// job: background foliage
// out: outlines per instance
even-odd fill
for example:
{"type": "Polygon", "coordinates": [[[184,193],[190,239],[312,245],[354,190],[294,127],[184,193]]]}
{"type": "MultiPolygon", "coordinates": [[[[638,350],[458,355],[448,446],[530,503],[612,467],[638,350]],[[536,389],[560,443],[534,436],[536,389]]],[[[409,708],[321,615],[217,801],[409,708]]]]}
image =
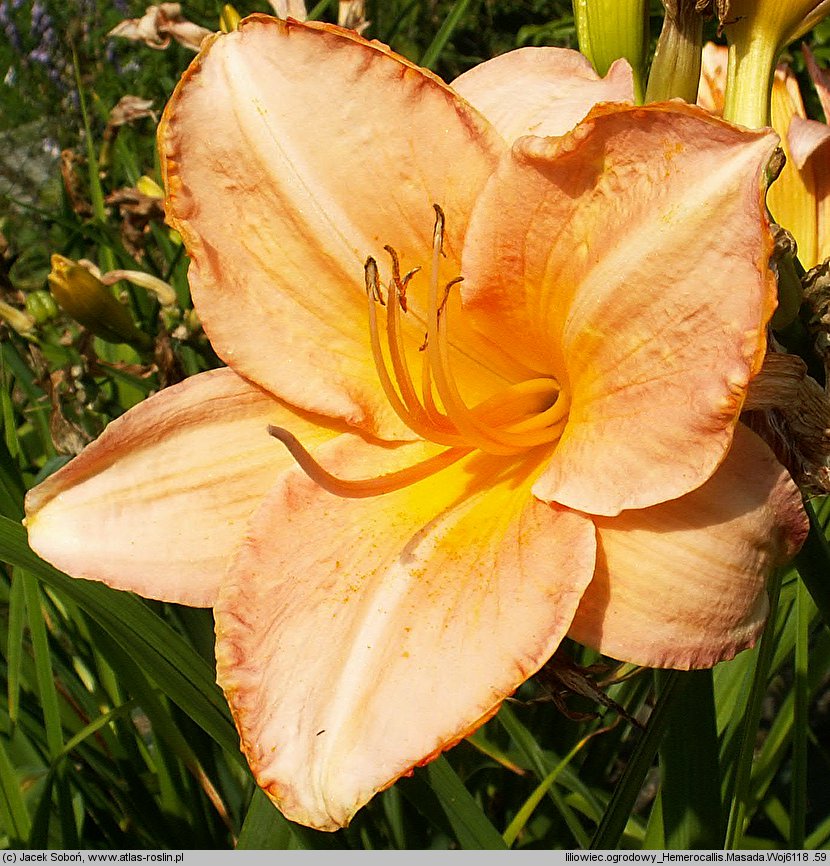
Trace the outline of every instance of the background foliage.
{"type": "MultiPolygon", "coordinates": [[[[175,43],[164,52],[105,36],[121,18],[143,14],[138,0],[33,0],[0,0],[0,233],[0,299],[34,317],[34,329],[22,334],[3,324],[0,351],[0,558],[0,678],[6,698],[0,705],[0,841],[7,846],[106,848],[323,847],[376,848],[517,847],[826,847],[830,842],[828,634],[828,555],[824,532],[830,508],[816,501],[816,530],[795,566],[780,575],[780,598],[761,646],[710,672],[676,673],[612,668],[583,648],[565,647],[577,667],[542,672],[482,730],[440,759],[377,797],[346,830],[330,836],[288,824],[253,785],[212,669],[211,612],[149,602],[62,575],[29,552],[21,520],[23,491],[66,461],[115,417],[156,389],[218,364],[190,309],[184,250],[157,216],[140,225],[117,197],[145,175],[158,180],[152,116],[107,133],[109,112],[125,93],[143,97],[160,110],[193,53],[175,43]],[[163,309],[154,295],[124,283],[119,288],[139,328],[154,339],[147,349],[104,343],[59,311],[45,290],[50,256],[56,252],[111,268],[141,269],[172,283],[179,303],[163,309]]],[[[451,79],[477,62],[520,45],[575,45],[571,3],[551,0],[379,0],[368,4],[369,34],[451,79]]],[[[185,17],[216,30],[221,3],[193,0],[184,5],[185,17]]],[[[810,35],[819,59],[830,60],[830,26],[810,35]]],[[[336,2],[310,5],[314,17],[335,20],[336,2]]],[[[239,12],[270,11],[263,3],[239,3],[239,12]]]]}

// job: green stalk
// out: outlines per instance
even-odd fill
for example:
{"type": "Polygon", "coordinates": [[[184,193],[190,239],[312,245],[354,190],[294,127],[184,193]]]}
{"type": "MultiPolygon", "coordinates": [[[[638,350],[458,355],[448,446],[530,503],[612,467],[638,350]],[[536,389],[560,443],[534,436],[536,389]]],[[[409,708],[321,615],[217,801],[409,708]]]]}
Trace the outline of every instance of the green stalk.
{"type": "Polygon", "coordinates": [[[633,70],[635,98],[638,104],[642,104],[644,96],[643,82],[648,44],[649,22],[649,3],[644,0],[575,0],[574,12],[580,48],[593,64],[598,74],[604,77],[613,62],[620,58],[626,58],[633,70]]]}
{"type": "Polygon", "coordinates": [[[590,37],[590,30],[588,24],[588,0],[573,0],[573,11],[579,50],[592,64],[596,69],[596,64],[593,54],[590,37]]]}
{"type": "Polygon", "coordinates": [[[646,102],[665,101],[674,98],[680,98],[693,105],[696,101],[700,75],[703,38],[703,17],[696,11],[694,0],[680,0],[673,11],[667,7],[662,30],[658,41],[649,76],[646,94],[646,102]]]}
{"type": "Polygon", "coordinates": [[[747,39],[741,39],[730,43],[729,48],[727,83],[725,95],[724,115],[725,119],[750,128],[761,128],[769,125],[770,94],[778,48],[770,41],[750,32],[747,39]]]}
{"type": "MultiPolygon", "coordinates": [[[[99,163],[94,144],[91,124],[87,106],[85,92],[82,84],[77,54],[73,46],[72,52],[75,78],[84,128],[87,158],[87,169],[91,203],[94,217],[102,226],[106,225],[107,219],[103,190],[100,182],[99,171],[99,163]]],[[[114,270],[116,265],[113,250],[108,246],[101,246],[100,251],[100,258],[99,265],[104,272],[114,270]]]]}

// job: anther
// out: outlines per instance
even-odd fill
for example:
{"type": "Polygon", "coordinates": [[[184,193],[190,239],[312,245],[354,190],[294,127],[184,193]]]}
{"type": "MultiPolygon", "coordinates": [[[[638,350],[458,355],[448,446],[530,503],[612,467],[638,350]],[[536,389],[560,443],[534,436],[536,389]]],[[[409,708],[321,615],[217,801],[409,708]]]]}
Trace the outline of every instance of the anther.
{"type": "Polygon", "coordinates": [[[448,301],[452,287],[464,281],[464,276],[458,276],[447,283],[444,289],[443,297],[437,309],[437,316],[439,320],[448,301]]]}
{"type": "Polygon", "coordinates": [[[433,203],[433,208],[436,214],[433,238],[433,246],[441,256],[445,256],[443,249],[444,230],[445,222],[445,216],[441,207],[437,203],[433,203]]]}
{"type": "Polygon", "coordinates": [[[383,298],[377,266],[375,259],[371,256],[366,259],[364,268],[366,292],[370,298],[384,306],[385,302],[383,298]]]}
{"type": "Polygon", "coordinates": [[[401,278],[399,258],[395,249],[389,245],[385,245],[384,249],[390,256],[392,264],[393,283],[396,289],[398,301],[403,312],[408,312],[408,307],[406,293],[408,285],[412,278],[421,270],[420,266],[414,268],[409,271],[401,278]]]}

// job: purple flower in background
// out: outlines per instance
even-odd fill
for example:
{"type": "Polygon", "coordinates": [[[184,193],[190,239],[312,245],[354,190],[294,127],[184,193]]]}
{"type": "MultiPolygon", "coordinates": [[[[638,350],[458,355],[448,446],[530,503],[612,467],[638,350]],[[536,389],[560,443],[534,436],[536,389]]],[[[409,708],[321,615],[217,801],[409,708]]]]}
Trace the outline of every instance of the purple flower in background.
{"type": "Polygon", "coordinates": [[[51,23],[51,19],[47,12],[44,4],[39,0],[34,0],[31,11],[31,27],[32,33],[39,32],[44,29],[41,25],[45,18],[47,22],[46,27],[51,23]]]}
{"type": "MultiPolygon", "coordinates": [[[[10,14],[10,10],[7,0],[0,1],[0,25],[9,43],[15,51],[20,52],[22,49],[22,40],[18,29],[10,14]]],[[[12,9],[18,8],[13,5],[12,9]]]]}

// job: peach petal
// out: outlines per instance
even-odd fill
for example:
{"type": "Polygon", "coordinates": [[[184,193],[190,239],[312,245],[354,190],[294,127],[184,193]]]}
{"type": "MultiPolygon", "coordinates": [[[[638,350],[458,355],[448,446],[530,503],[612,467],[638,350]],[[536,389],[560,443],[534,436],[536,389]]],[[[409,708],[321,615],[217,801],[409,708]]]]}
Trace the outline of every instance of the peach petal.
{"type": "Polygon", "coordinates": [[[709,41],[703,47],[701,61],[701,72],[698,90],[697,104],[711,113],[718,115],[723,115],[727,74],[728,54],[728,47],[724,45],[719,45],[709,41]]]}
{"type": "Polygon", "coordinates": [[[292,458],[267,433],[268,424],[289,425],[312,446],[340,432],[316,424],[226,368],[197,375],[146,400],[109,425],[103,434],[76,458],[27,494],[26,502],[29,543],[40,556],[73,576],[95,580],[148,597],[196,606],[211,606],[229,559],[242,538],[248,519],[281,472],[294,464],[292,458]]]}
{"type": "Polygon", "coordinates": [[[793,122],[806,116],[797,80],[791,69],[781,64],[775,71],[771,94],[771,122],[781,139],[780,145],[786,157],[783,169],[768,191],[767,202],[773,219],[789,231],[796,240],[799,258],[808,269],[817,262],[817,214],[814,199],[808,185],[810,178],[798,168],[790,152],[789,131],[793,122]]]}
{"type": "Polygon", "coordinates": [[[615,61],[604,78],[599,77],[587,59],[577,51],[548,47],[527,47],[498,56],[475,67],[454,80],[451,86],[490,121],[509,143],[526,134],[544,136],[561,135],[573,128],[597,102],[634,103],[633,78],[630,66],[623,60],[615,61]]]}
{"type": "MultiPolygon", "coordinates": [[[[461,243],[472,204],[505,145],[489,124],[434,75],[348,30],[257,15],[243,21],[237,31],[212,39],[185,75],[168,105],[159,132],[168,193],[167,218],[182,234],[191,259],[190,280],[199,315],[217,352],[232,368],[293,404],[395,438],[403,433],[381,390],[369,349],[364,273],[366,256],[376,256],[385,282],[391,269],[384,245],[395,247],[405,269],[430,265],[435,202],[441,205],[447,217],[447,280],[457,275],[461,243]]],[[[472,378],[490,382],[490,373],[472,362],[472,378]]],[[[411,341],[415,347],[423,338],[423,329],[411,341]]]]}
{"type": "Polygon", "coordinates": [[[804,169],[807,162],[816,152],[824,147],[830,140],[830,127],[826,124],[813,120],[793,117],[790,124],[787,137],[790,150],[793,160],[798,169],[804,169]]]}
{"type": "Polygon", "coordinates": [[[482,332],[532,369],[557,377],[572,400],[568,423],[545,474],[535,483],[535,495],[588,513],[611,515],[628,508],[641,508],[683,495],[711,476],[728,448],[750,376],[759,369],[765,351],[765,326],[775,306],[775,281],[767,266],[772,245],[763,203],[763,170],[777,140],[773,134],[736,128],[693,106],[671,103],[635,108],[596,109],[574,132],[558,139],[519,138],[477,202],[463,256],[465,308],[482,332]]]}
{"type": "MultiPolygon", "coordinates": [[[[771,104],[772,124],[781,137],[781,146],[787,158],[784,168],[769,190],[767,201],[773,218],[790,232],[796,240],[799,259],[806,268],[811,268],[830,255],[830,172],[826,169],[830,155],[830,126],[807,119],[796,77],[787,66],[778,66],[773,82],[771,104]]],[[[815,77],[821,75],[821,71],[816,68],[810,73],[815,77]]]]}
{"type": "Polygon", "coordinates": [[[826,121],[830,121],[830,72],[817,65],[814,55],[806,44],[802,46],[802,53],[806,62],[807,68],[816,91],[824,113],[826,121]]]}
{"type": "Polygon", "coordinates": [[[763,626],[769,609],[765,586],[772,569],[793,556],[806,536],[808,525],[798,489],[762,440],[740,424],[728,457],[712,478],[697,490],[675,501],[611,518],[597,518],[598,546],[596,574],[582,601],[569,634],[574,639],[610,656],[648,666],[688,669],[709,667],[753,645],[763,626]]]}
{"type": "MultiPolygon", "coordinates": [[[[546,661],[561,641],[594,568],[594,527],[585,516],[534,500],[528,490],[539,459],[510,462],[477,454],[408,488],[371,499],[345,500],[326,493],[298,471],[285,474],[251,522],[251,533],[220,592],[216,607],[218,679],[229,700],[247,758],[260,785],[289,819],[327,831],[342,826],[378,791],[466,736],[493,714],[502,700],[546,661]]],[[[347,434],[316,452],[323,465],[341,476],[368,477],[402,469],[436,454],[436,446],[421,442],[378,447],[347,434]]]]}

